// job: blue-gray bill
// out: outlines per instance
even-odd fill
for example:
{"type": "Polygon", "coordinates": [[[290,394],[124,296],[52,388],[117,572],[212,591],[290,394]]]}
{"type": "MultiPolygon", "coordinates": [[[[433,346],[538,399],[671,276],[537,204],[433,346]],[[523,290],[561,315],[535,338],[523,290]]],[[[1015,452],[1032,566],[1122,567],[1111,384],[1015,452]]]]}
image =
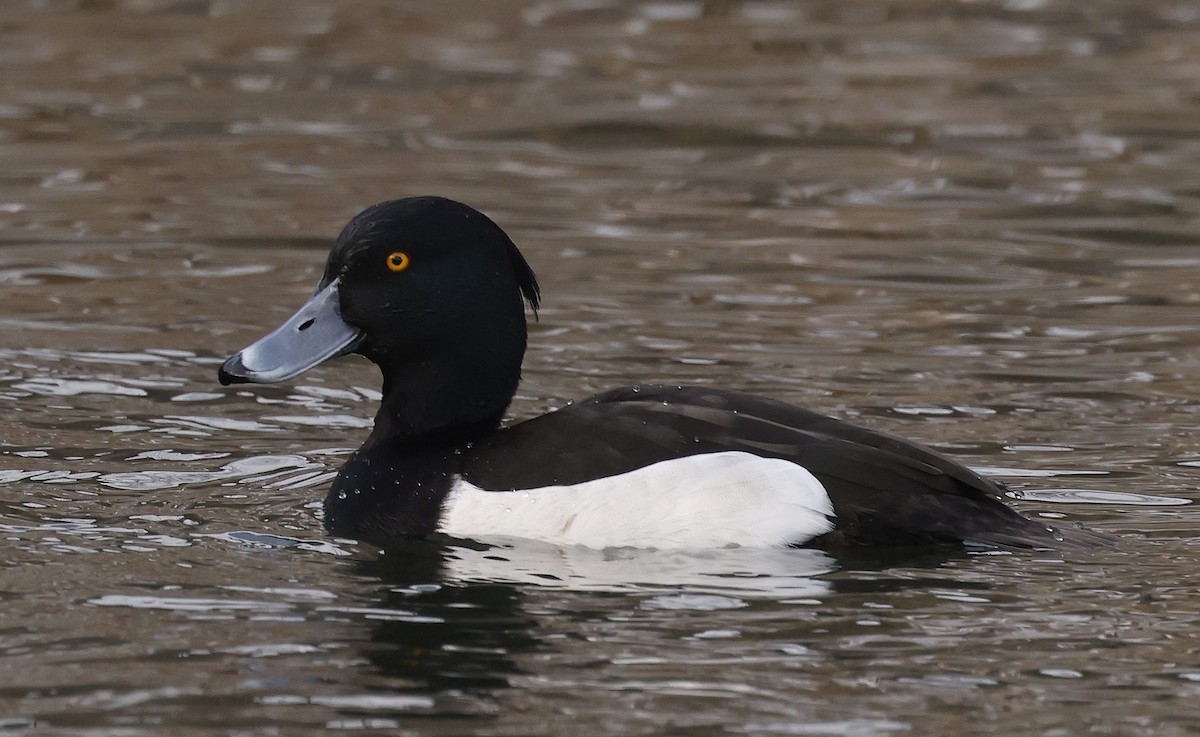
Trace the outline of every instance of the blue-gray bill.
{"type": "Polygon", "coordinates": [[[275,383],[292,378],[326,360],[353,352],[364,337],[362,331],[346,323],[340,315],[338,287],[339,280],[335,279],[319,290],[293,315],[275,330],[231,357],[219,369],[219,380],[224,385],[239,383],[275,383]]]}

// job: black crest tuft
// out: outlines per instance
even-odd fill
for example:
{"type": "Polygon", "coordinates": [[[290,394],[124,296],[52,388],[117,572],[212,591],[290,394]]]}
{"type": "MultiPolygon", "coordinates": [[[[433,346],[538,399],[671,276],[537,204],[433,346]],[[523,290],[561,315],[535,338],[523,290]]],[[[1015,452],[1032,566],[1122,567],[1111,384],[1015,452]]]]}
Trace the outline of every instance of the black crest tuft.
{"type": "Polygon", "coordinates": [[[540,287],[532,269],[513,241],[501,231],[503,235],[509,257],[522,295],[533,311],[536,320],[540,301],[540,287]]]}

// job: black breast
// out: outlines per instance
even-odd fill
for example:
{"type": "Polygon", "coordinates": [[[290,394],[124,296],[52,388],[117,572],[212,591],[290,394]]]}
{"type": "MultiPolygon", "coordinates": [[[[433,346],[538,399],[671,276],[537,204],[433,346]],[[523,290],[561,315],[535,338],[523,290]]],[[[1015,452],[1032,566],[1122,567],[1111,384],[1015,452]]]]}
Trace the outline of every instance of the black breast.
{"type": "Polygon", "coordinates": [[[461,453],[457,447],[395,447],[372,438],[351,456],[339,471],[324,502],[326,528],[332,534],[384,545],[399,538],[427,535],[436,531],[440,518],[442,504],[453,483],[461,453]]]}

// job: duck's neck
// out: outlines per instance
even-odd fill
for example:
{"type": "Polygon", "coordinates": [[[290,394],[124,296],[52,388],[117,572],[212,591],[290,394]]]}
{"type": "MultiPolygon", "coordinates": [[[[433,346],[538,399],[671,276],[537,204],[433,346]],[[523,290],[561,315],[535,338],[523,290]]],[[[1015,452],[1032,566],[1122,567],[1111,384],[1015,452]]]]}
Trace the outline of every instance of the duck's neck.
{"type": "Polygon", "coordinates": [[[471,440],[498,427],[517,387],[519,371],[509,375],[484,368],[474,371],[449,371],[443,363],[405,365],[402,370],[385,370],[382,400],[370,441],[390,445],[452,445],[471,440]]]}

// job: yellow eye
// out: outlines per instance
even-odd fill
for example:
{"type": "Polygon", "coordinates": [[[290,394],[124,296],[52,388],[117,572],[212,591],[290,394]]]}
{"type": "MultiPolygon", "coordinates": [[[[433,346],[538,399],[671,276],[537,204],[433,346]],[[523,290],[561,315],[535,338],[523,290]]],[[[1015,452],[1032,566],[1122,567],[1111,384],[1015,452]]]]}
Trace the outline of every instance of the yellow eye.
{"type": "Polygon", "coordinates": [[[387,257],[386,262],[387,267],[392,271],[397,272],[404,270],[410,265],[410,257],[405,252],[393,252],[387,257]]]}

